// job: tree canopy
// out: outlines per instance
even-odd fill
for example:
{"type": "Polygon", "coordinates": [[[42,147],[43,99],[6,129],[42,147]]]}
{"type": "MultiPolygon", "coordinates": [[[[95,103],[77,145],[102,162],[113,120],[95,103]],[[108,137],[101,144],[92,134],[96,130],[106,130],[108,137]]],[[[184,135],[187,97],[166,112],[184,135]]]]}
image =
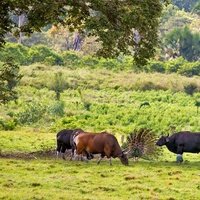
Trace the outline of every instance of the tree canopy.
{"type": "Polygon", "coordinates": [[[159,24],[159,17],[161,16],[163,4],[168,2],[168,0],[146,0],[142,1],[138,0],[72,0],[67,1],[63,0],[43,0],[42,2],[38,0],[2,0],[0,3],[0,18],[1,22],[0,27],[0,47],[5,43],[5,34],[11,32],[17,36],[22,32],[28,35],[36,31],[41,31],[42,28],[50,24],[52,25],[61,24],[68,27],[70,31],[78,31],[84,35],[89,35],[96,36],[98,41],[100,41],[102,46],[97,53],[98,56],[110,57],[115,57],[122,53],[133,56],[137,65],[143,64],[146,60],[154,55],[156,47],[158,43],[158,36],[157,31],[159,24]],[[25,22],[19,26],[16,22],[12,21],[11,14],[17,15],[18,16],[25,15],[25,22]]]}

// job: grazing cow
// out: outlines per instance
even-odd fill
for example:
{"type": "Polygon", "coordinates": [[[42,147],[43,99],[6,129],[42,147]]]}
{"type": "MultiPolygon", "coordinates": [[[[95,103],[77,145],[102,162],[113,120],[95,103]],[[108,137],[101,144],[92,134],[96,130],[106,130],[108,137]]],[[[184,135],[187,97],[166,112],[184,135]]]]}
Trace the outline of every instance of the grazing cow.
{"type": "Polygon", "coordinates": [[[59,131],[56,136],[57,142],[57,149],[56,147],[57,155],[57,159],[59,155],[60,152],[62,155],[62,157],[65,161],[65,157],[64,154],[67,148],[68,149],[72,149],[71,158],[71,160],[74,155],[74,153],[75,147],[71,141],[71,137],[73,137],[73,135],[78,133],[79,132],[83,132],[83,130],[81,129],[76,129],[72,130],[66,129],[62,129],[64,130],[59,131]]]}
{"type": "Polygon", "coordinates": [[[76,145],[76,154],[78,155],[82,154],[84,159],[88,162],[88,160],[86,157],[86,153],[89,152],[93,154],[101,154],[100,159],[99,157],[98,164],[99,164],[102,159],[106,156],[109,160],[110,165],[112,165],[111,161],[111,157],[115,158],[118,157],[122,163],[122,164],[127,165],[128,165],[128,159],[127,154],[123,153],[123,152],[115,136],[106,132],[98,133],[94,133],[82,132],[84,133],[79,133],[78,135],[74,137],[74,141],[76,145]]]}
{"type": "Polygon", "coordinates": [[[156,145],[161,146],[166,145],[169,151],[170,151],[177,154],[177,159],[176,159],[178,163],[183,162],[182,154],[185,152],[192,153],[199,153],[200,151],[200,132],[194,132],[184,131],[186,132],[181,132],[175,133],[169,137],[170,136],[162,136],[156,143],[156,145]]]}

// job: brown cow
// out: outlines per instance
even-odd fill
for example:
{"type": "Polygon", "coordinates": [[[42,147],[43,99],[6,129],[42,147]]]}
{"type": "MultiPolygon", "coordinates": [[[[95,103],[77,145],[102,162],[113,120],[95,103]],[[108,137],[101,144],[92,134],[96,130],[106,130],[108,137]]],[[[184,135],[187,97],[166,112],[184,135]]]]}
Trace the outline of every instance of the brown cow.
{"type": "Polygon", "coordinates": [[[84,159],[88,162],[86,155],[87,152],[89,152],[93,154],[101,154],[100,159],[99,157],[98,164],[99,164],[102,159],[106,156],[109,160],[110,165],[112,165],[111,161],[111,157],[115,158],[118,157],[122,163],[122,164],[127,165],[128,165],[128,159],[127,154],[124,153],[119,145],[119,144],[115,136],[106,132],[99,133],[95,133],[83,132],[74,137],[74,141],[76,145],[76,154],[78,155],[83,154],[84,159]]]}

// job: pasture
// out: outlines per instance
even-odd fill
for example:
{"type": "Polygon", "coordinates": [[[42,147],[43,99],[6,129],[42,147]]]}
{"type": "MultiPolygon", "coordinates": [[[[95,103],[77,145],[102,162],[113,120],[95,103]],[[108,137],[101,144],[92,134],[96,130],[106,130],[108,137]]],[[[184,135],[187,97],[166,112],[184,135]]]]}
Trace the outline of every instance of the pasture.
{"type": "Polygon", "coordinates": [[[55,137],[55,133],[43,133],[38,130],[25,129],[27,130],[15,131],[1,131],[0,136],[0,171],[1,175],[0,184],[1,189],[0,194],[0,199],[22,199],[27,200],[31,199],[45,200],[52,199],[59,200],[66,199],[81,200],[79,199],[96,200],[106,199],[113,200],[117,199],[134,200],[146,199],[155,200],[177,200],[182,199],[195,200],[199,199],[200,191],[200,159],[199,154],[184,154],[184,161],[181,165],[175,162],[176,155],[166,150],[166,147],[163,147],[165,153],[160,158],[153,160],[148,160],[140,159],[138,163],[129,158],[129,166],[125,166],[121,164],[120,160],[116,158],[112,160],[113,166],[109,165],[105,158],[98,166],[96,159],[92,160],[87,163],[79,161],[69,161],[69,156],[66,161],[55,158],[55,150],[56,146],[55,137]]]}

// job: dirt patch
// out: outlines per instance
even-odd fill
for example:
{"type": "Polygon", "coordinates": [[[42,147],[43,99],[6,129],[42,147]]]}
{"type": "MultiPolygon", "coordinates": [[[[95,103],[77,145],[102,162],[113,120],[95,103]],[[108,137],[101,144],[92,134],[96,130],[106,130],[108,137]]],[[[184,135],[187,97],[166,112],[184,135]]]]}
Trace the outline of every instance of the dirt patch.
{"type": "MultiPolygon", "coordinates": [[[[0,158],[4,158],[21,159],[29,159],[46,158],[56,158],[56,150],[42,150],[44,151],[31,152],[27,153],[21,152],[0,152],[0,158]]],[[[65,152],[65,156],[68,157],[70,157],[71,151],[69,150],[65,152]]]]}

